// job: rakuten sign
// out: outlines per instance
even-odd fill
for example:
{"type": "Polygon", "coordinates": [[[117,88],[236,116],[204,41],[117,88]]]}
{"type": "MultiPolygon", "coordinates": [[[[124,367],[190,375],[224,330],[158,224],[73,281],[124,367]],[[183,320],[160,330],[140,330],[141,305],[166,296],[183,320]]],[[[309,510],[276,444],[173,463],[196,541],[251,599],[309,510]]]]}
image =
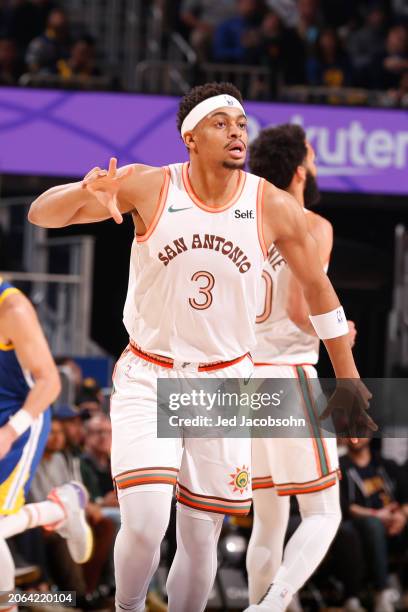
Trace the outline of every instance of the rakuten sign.
{"type": "Polygon", "coordinates": [[[274,105],[260,113],[257,105],[256,111],[250,115],[250,139],[254,138],[261,128],[265,127],[267,116],[274,119],[268,125],[273,125],[284,122],[297,123],[304,127],[309,140],[315,148],[319,169],[319,181],[323,189],[330,190],[388,193],[407,193],[408,147],[408,130],[401,129],[407,121],[407,113],[399,111],[376,111],[361,109],[332,108],[305,106],[301,107],[274,105]]]}

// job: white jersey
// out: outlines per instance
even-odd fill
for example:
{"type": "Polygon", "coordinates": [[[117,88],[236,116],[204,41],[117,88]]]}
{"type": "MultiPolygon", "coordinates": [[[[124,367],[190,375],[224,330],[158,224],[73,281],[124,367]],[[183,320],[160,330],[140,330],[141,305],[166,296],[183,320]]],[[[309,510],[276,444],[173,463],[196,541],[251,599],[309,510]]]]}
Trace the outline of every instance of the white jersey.
{"type": "Polygon", "coordinates": [[[251,350],[255,344],[254,322],[258,303],[259,282],[266,254],[261,228],[261,211],[264,180],[241,170],[235,195],[224,207],[216,209],[206,206],[195,194],[190,184],[187,164],[173,164],[166,169],[166,177],[157,210],[152,223],[145,234],[135,239],[131,251],[129,284],[124,313],[124,323],[131,339],[146,351],[188,362],[206,363],[233,359],[251,350]]]}
{"type": "Polygon", "coordinates": [[[319,339],[302,331],[288,318],[286,310],[290,276],[290,269],[276,247],[273,244],[268,253],[268,257],[262,275],[262,291],[260,291],[260,298],[256,328],[257,345],[253,355],[255,363],[276,364],[316,364],[319,356],[319,339]]]}

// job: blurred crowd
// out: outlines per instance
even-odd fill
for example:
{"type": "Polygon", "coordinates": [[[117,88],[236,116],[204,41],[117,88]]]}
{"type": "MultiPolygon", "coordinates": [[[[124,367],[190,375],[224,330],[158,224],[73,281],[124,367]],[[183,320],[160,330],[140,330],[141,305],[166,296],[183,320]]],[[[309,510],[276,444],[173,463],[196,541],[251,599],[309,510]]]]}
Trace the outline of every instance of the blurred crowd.
{"type": "Polygon", "coordinates": [[[358,87],[381,90],[391,90],[394,101],[408,103],[408,3],[404,0],[294,0],[221,0],[217,2],[210,0],[181,0],[179,4],[178,27],[196,51],[200,61],[216,62],[263,66],[268,68],[274,84],[321,86],[330,87],[358,87]]]}
{"type": "MultiPolygon", "coordinates": [[[[389,439],[381,445],[379,440],[361,439],[358,444],[342,443],[340,447],[342,523],[326,559],[300,595],[299,603],[313,600],[318,609],[323,604],[338,605],[348,612],[363,612],[368,609],[377,612],[393,612],[398,602],[398,609],[408,610],[408,459],[406,446],[402,447],[399,439],[389,439]]],[[[93,531],[95,544],[93,554],[89,562],[82,566],[76,565],[71,559],[64,539],[54,532],[40,529],[32,530],[12,540],[12,548],[21,572],[28,565],[33,564],[41,569],[35,588],[48,589],[53,587],[61,591],[77,591],[77,607],[90,610],[112,605],[114,588],[113,561],[113,547],[115,536],[120,526],[120,512],[111,477],[110,464],[111,429],[106,397],[94,379],[83,378],[80,366],[69,357],[57,360],[75,387],[75,404],[56,404],[53,410],[52,425],[45,452],[32,486],[29,501],[39,502],[45,499],[52,488],[73,480],[83,482],[89,493],[87,517],[93,531]]],[[[245,583],[245,555],[252,522],[250,518],[226,518],[220,545],[220,565],[240,573],[241,579],[245,583]],[[228,556],[228,550],[237,550],[236,542],[232,548],[228,544],[228,537],[236,538],[238,533],[242,540],[241,555],[228,556]]],[[[166,542],[167,554],[161,555],[165,576],[175,550],[175,520],[173,511],[166,542]]],[[[287,537],[295,531],[300,519],[294,499],[287,537]]]]}
{"type": "MultiPolygon", "coordinates": [[[[263,67],[268,75],[266,82],[259,81],[258,89],[252,97],[272,99],[280,85],[301,85],[331,87],[355,87],[389,92],[389,105],[408,106],[408,3],[404,0],[302,0],[154,0],[148,7],[156,6],[163,14],[165,32],[178,31],[196,51],[198,68],[208,62],[263,67]]],[[[73,80],[78,84],[104,79],[105,88],[118,87],[118,79],[112,80],[97,64],[94,39],[79,25],[71,23],[68,13],[53,0],[0,0],[0,85],[35,84],[36,77],[57,76],[67,84],[73,80]]]]}
{"type": "Polygon", "coordinates": [[[14,1],[0,0],[0,85],[30,85],[30,79],[39,76],[56,76],[67,82],[75,78],[79,83],[95,77],[101,77],[101,72],[96,63],[95,41],[84,29],[77,25],[73,27],[66,11],[52,0],[24,0],[14,1]]]}

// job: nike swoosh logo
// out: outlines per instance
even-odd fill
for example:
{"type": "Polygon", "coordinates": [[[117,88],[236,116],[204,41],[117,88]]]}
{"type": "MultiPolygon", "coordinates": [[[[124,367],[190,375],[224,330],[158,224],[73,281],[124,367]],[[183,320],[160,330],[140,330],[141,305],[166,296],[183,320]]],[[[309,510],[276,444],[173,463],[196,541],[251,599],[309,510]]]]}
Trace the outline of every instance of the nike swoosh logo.
{"type": "Polygon", "coordinates": [[[173,208],[173,205],[171,205],[168,209],[169,212],[174,213],[172,212],[177,212],[190,209],[194,207],[190,206],[192,207],[177,208],[173,208]]]}

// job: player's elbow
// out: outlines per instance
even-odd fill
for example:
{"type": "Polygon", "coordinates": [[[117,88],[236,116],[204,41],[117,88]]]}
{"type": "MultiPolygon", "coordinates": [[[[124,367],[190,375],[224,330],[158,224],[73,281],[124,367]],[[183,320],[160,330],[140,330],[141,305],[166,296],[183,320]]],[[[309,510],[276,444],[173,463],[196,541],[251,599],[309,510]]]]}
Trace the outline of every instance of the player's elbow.
{"type": "Polygon", "coordinates": [[[45,219],[42,219],[41,213],[37,204],[35,200],[31,205],[29,210],[28,213],[28,221],[33,224],[42,227],[40,226],[45,227],[44,220],[45,219]]]}
{"type": "Polygon", "coordinates": [[[304,309],[298,308],[294,305],[288,304],[286,311],[288,317],[298,328],[302,329],[309,324],[309,320],[308,313],[304,309]]]}
{"type": "Polygon", "coordinates": [[[61,392],[62,386],[60,377],[57,368],[48,374],[47,379],[47,383],[49,398],[49,403],[53,403],[57,399],[61,392]]]}

